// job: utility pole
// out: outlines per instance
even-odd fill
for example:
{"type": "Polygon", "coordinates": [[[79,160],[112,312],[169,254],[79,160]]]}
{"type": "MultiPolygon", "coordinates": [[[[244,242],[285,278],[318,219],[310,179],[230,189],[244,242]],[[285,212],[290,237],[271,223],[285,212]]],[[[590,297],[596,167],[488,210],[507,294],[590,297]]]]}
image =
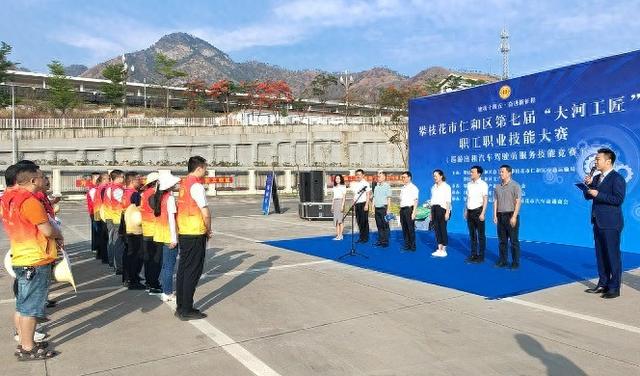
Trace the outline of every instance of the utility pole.
{"type": "Polygon", "coordinates": [[[349,99],[349,89],[352,84],[353,84],[354,80],[353,76],[349,74],[348,70],[345,70],[344,75],[345,76],[341,75],[340,74],[339,81],[345,88],[345,105],[346,103],[345,112],[345,125],[346,125],[348,121],[349,99]]]}
{"type": "Polygon", "coordinates": [[[18,142],[16,133],[16,129],[15,106],[15,85],[11,85],[11,89],[12,111],[12,156],[13,164],[16,164],[18,160],[18,142]]]}

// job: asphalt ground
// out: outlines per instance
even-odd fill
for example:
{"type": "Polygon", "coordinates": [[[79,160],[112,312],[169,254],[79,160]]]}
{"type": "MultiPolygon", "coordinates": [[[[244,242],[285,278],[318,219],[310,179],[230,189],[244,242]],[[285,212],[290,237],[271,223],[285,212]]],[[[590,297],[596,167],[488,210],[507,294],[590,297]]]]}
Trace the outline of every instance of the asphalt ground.
{"type": "MultiPolygon", "coordinates": [[[[209,315],[206,319],[186,322],[174,318],[172,305],[142,291],[128,291],[121,286],[120,277],[95,259],[89,244],[89,223],[82,202],[63,202],[61,218],[79,292],[75,294],[69,285],[54,284],[50,294],[59,301],[58,307],[48,310],[50,321],[42,327],[59,356],[47,361],[18,362],[14,356],[12,280],[3,269],[0,273],[0,322],[0,375],[427,375],[640,375],[640,269],[625,273],[621,298],[605,300],[582,291],[594,281],[582,281],[503,300],[492,300],[455,290],[387,275],[269,246],[261,241],[332,234],[332,222],[300,220],[297,215],[297,201],[283,200],[284,214],[262,216],[260,197],[228,197],[211,199],[215,234],[209,243],[203,276],[196,292],[196,305],[209,315]]],[[[0,238],[2,255],[9,245],[4,232],[0,238]]]]}

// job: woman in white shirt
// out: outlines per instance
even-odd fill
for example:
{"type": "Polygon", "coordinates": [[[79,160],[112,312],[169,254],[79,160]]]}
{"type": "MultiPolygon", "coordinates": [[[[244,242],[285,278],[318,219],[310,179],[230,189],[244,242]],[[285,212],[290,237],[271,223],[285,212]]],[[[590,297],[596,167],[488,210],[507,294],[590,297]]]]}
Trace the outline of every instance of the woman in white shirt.
{"type": "Polygon", "coordinates": [[[333,183],[332,193],[333,197],[332,207],[333,217],[333,221],[336,228],[336,237],[332,240],[342,240],[343,238],[344,223],[343,222],[343,214],[347,189],[345,185],[343,176],[338,174],[334,176],[333,183]]]}
{"type": "Polygon", "coordinates": [[[447,222],[450,218],[452,195],[451,188],[446,182],[443,170],[437,169],[433,171],[434,184],[431,189],[431,218],[434,228],[435,236],[438,246],[437,250],[431,254],[435,257],[447,257],[446,247],[448,243],[447,228],[447,222]]]}

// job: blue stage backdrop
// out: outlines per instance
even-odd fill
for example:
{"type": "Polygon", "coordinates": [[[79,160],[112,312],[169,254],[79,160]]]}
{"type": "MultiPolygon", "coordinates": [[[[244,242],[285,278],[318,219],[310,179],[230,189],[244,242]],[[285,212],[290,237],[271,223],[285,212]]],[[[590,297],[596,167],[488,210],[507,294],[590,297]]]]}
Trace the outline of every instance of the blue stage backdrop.
{"type": "MultiPolygon", "coordinates": [[[[513,179],[521,184],[523,191],[520,235],[522,239],[580,246],[593,246],[590,219],[590,204],[573,184],[582,180],[594,164],[596,149],[609,146],[617,155],[616,168],[627,180],[627,193],[623,209],[625,224],[621,249],[640,254],[640,199],[638,181],[640,155],[640,51],[619,55],[446,94],[414,99],[409,102],[409,124],[410,168],[420,192],[420,203],[429,199],[433,170],[438,168],[444,171],[453,193],[453,210],[448,229],[454,233],[467,233],[466,224],[463,218],[466,183],[469,179],[469,168],[477,164],[485,169],[484,178],[490,188],[488,213],[493,213],[492,188],[499,183],[499,166],[506,163],[514,168],[513,179]]],[[[496,236],[491,214],[487,218],[487,235],[496,236]]]]}

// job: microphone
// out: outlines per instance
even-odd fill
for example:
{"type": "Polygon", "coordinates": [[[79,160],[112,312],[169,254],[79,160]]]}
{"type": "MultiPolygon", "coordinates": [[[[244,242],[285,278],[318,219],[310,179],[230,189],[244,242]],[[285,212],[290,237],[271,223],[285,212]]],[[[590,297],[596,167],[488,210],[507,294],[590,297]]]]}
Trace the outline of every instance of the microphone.
{"type": "Polygon", "coordinates": [[[592,177],[593,177],[594,173],[596,172],[597,168],[596,166],[593,166],[590,171],[589,176],[592,177]]]}

